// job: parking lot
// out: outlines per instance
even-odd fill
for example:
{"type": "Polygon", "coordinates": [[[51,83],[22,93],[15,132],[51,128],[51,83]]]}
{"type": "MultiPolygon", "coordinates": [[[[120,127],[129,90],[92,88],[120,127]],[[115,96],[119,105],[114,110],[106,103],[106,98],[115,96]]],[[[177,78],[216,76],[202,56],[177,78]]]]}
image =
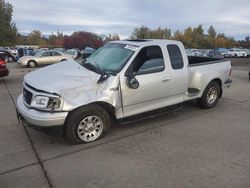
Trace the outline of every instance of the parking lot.
{"type": "Polygon", "coordinates": [[[22,89],[23,76],[32,69],[18,67],[15,63],[9,63],[10,76],[0,79],[0,165],[0,188],[11,187],[90,187],[185,187],[196,188],[205,187],[250,188],[250,83],[248,79],[249,66],[233,66],[232,78],[233,82],[231,88],[225,90],[223,97],[215,108],[208,110],[202,110],[197,106],[195,101],[184,103],[183,108],[179,111],[134,123],[113,126],[109,133],[102,139],[90,144],[70,145],[54,130],[50,132],[39,131],[25,127],[18,123],[14,104],[22,89]]]}

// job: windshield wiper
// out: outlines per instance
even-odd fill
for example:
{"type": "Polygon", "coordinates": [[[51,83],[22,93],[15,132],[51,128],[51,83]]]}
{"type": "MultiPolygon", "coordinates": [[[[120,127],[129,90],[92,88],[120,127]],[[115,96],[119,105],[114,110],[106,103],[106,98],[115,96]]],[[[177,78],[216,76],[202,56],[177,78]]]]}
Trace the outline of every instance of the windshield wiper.
{"type": "Polygon", "coordinates": [[[93,63],[97,66],[95,66],[100,75],[108,75],[108,73],[107,73],[103,70],[101,69],[99,65],[95,62],[93,63]]]}
{"type": "Polygon", "coordinates": [[[98,74],[100,74],[100,72],[95,66],[90,63],[88,63],[82,62],[81,65],[85,68],[98,74]]]}
{"type": "Polygon", "coordinates": [[[108,78],[109,78],[109,74],[108,74],[100,68],[98,64],[95,62],[94,62],[96,66],[92,65],[94,64],[88,63],[83,62],[82,64],[83,66],[84,67],[89,70],[101,75],[101,76],[97,82],[98,84],[103,82],[104,81],[108,78]]]}

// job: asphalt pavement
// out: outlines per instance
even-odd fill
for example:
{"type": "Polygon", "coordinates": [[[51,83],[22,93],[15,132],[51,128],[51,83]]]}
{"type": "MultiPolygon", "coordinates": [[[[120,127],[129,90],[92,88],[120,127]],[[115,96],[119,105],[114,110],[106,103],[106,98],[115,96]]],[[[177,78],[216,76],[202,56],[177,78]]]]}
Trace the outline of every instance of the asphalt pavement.
{"type": "Polygon", "coordinates": [[[22,89],[23,75],[35,69],[21,68],[15,63],[9,63],[10,75],[4,78],[0,78],[0,188],[21,187],[25,188],[42,187],[61,187],[147,187],[210,188],[250,188],[250,83],[248,79],[249,67],[234,66],[232,74],[233,81],[232,86],[224,91],[223,97],[214,109],[207,110],[200,109],[194,101],[184,103],[183,108],[179,111],[134,123],[123,125],[115,125],[104,138],[92,143],[77,145],[69,145],[57,131],[45,132],[26,127],[18,123],[15,110],[15,102],[22,89]]]}

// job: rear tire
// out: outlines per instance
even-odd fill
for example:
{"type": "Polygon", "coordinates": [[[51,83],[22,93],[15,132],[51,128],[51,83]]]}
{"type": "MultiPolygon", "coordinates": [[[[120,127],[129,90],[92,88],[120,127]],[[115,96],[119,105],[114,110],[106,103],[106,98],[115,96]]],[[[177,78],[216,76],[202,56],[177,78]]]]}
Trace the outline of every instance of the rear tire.
{"type": "Polygon", "coordinates": [[[105,131],[106,132],[110,127],[110,120],[108,112],[103,108],[97,105],[93,104],[91,104],[77,109],[71,113],[69,115],[65,123],[65,136],[68,141],[73,144],[78,144],[83,143],[92,142],[102,137],[105,131]]]}
{"type": "Polygon", "coordinates": [[[210,82],[204,91],[202,97],[197,100],[199,105],[203,108],[206,109],[212,108],[217,104],[221,93],[221,89],[219,83],[215,81],[211,81],[213,82],[210,82]]]}
{"type": "Polygon", "coordinates": [[[28,63],[28,67],[30,68],[34,68],[38,65],[37,64],[36,62],[32,60],[33,61],[29,61],[28,63]]]}

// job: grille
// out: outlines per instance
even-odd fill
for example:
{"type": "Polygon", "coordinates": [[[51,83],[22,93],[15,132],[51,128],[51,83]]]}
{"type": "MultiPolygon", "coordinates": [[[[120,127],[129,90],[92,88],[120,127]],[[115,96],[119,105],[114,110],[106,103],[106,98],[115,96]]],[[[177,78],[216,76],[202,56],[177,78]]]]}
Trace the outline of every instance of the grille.
{"type": "Polygon", "coordinates": [[[23,92],[23,97],[25,102],[29,105],[31,104],[32,97],[32,93],[26,89],[24,87],[23,92]]]}

